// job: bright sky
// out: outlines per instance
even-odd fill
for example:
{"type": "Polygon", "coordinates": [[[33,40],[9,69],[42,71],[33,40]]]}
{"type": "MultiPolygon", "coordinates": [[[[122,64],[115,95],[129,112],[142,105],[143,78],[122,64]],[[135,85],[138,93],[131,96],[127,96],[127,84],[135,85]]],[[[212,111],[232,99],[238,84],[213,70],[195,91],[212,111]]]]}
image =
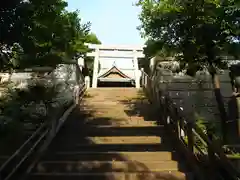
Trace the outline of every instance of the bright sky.
{"type": "Polygon", "coordinates": [[[138,16],[140,9],[132,5],[137,0],[68,0],[68,10],[72,11],[77,9],[80,10],[80,14],[84,21],[85,22],[90,21],[92,24],[91,29],[97,36],[103,44],[124,44],[133,45],[140,44],[138,45],[144,44],[144,40],[142,39],[138,30],[136,29],[139,24],[140,26],[140,21],[138,20],[138,16]]]}

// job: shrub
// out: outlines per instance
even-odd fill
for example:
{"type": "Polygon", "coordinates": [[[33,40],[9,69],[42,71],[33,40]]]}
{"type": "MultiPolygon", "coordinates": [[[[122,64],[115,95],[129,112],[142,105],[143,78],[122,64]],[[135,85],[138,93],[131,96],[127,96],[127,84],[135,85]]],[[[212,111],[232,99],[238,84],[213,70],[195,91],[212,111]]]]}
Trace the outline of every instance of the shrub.
{"type": "Polygon", "coordinates": [[[61,84],[53,85],[46,83],[36,81],[30,84],[29,84],[27,88],[21,89],[9,89],[6,93],[0,100],[0,133],[12,132],[14,128],[10,128],[14,124],[19,127],[15,129],[21,129],[25,130],[30,128],[31,129],[35,129],[40,124],[45,121],[48,120],[51,113],[48,113],[57,105],[61,105],[57,98],[60,91],[61,84]]]}

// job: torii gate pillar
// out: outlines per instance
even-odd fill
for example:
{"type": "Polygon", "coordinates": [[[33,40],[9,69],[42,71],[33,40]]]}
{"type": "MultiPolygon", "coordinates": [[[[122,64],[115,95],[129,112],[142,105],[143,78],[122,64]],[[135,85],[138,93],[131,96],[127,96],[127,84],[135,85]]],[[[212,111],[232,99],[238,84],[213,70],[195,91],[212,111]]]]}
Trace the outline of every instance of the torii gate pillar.
{"type": "Polygon", "coordinates": [[[137,52],[138,51],[134,50],[134,55],[133,59],[135,74],[135,86],[136,88],[140,88],[140,77],[138,63],[138,59],[137,52]]]}
{"type": "Polygon", "coordinates": [[[92,88],[97,88],[97,84],[98,72],[99,56],[99,48],[96,48],[95,51],[94,62],[93,77],[92,84],[92,88]]]}

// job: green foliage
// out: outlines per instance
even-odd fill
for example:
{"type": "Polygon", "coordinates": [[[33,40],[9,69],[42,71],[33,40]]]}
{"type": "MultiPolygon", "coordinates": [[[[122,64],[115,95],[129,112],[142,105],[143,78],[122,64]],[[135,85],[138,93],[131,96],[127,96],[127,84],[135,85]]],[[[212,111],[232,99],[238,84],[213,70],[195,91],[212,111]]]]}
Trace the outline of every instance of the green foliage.
{"type": "Polygon", "coordinates": [[[91,33],[87,35],[86,38],[86,42],[88,43],[97,44],[101,44],[101,42],[94,33],[91,33]]]}
{"type": "Polygon", "coordinates": [[[186,68],[190,74],[194,75],[196,71],[205,68],[207,68],[213,75],[218,68],[225,68],[227,63],[219,56],[232,54],[236,56],[239,55],[239,35],[240,19],[238,18],[240,14],[240,8],[238,0],[228,0],[224,1],[216,0],[198,0],[194,1],[170,0],[157,1],[153,0],[139,0],[140,1],[136,4],[142,8],[142,10],[140,15],[142,35],[158,44],[154,46],[152,51],[156,52],[155,48],[166,49],[174,52],[181,64],[181,68],[186,68]]]}
{"type": "Polygon", "coordinates": [[[63,0],[51,0],[47,1],[43,0],[31,0],[27,1],[21,0],[14,0],[6,3],[1,1],[0,6],[0,16],[1,14],[0,23],[1,34],[0,37],[0,69],[2,70],[16,68],[24,68],[34,66],[51,66],[55,67],[57,64],[71,60],[76,59],[80,56],[84,56],[88,49],[84,44],[86,42],[96,41],[98,39],[93,34],[89,34],[90,30],[90,23],[83,24],[78,11],[70,12],[65,10],[67,3],[63,0]],[[18,45],[18,48],[13,47],[14,43],[18,45]]]}
{"type": "MultiPolygon", "coordinates": [[[[67,3],[63,0],[10,0],[10,1],[0,1],[0,71],[11,71],[15,69],[21,69],[36,66],[41,66],[55,68],[58,64],[67,63],[80,57],[84,57],[89,50],[84,44],[86,42],[100,43],[95,34],[90,34],[90,23],[83,23],[78,11],[70,12],[66,11],[67,3]]],[[[37,81],[32,84],[29,84],[28,88],[19,90],[12,87],[6,92],[4,96],[0,98],[0,147],[15,141],[8,141],[8,137],[13,137],[12,139],[16,140],[23,132],[29,126],[34,129],[41,123],[49,119],[49,116],[55,116],[55,109],[66,105],[73,94],[68,91],[72,84],[68,82],[58,84],[42,82],[37,81]],[[7,143],[2,145],[3,139],[7,143]]],[[[56,114],[63,111],[58,109],[56,114]]]]}
{"type": "Polygon", "coordinates": [[[0,149],[0,153],[8,152],[17,149],[21,144],[25,140],[26,134],[35,130],[42,123],[50,120],[53,115],[55,115],[55,111],[59,111],[62,105],[58,106],[55,105],[57,101],[57,96],[59,93],[59,85],[53,85],[37,81],[30,84],[26,89],[14,89],[11,85],[7,91],[4,96],[1,96],[0,103],[0,144],[2,148],[0,149]]]}
{"type": "MultiPolygon", "coordinates": [[[[199,114],[195,113],[196,124],[195,124],[207,137],[209,132],[210,133],[213,135],[214,140],[218,140],[222,138],[221,135],[221,131],[220,127],[218,123],[214,123],[209,121],[207,121],[202,117],[199,114]]],[[[194,136],[194,151],[199,154],[201,154],[200,150],[201,151],[204,153],[208,153],[208,152],[207,145],[206,147],[207,142],[203,143],[201,139],[200,140],[198,136],[194,136]]],[[[185,136],[184,139],[184,140],[187,145],[188,141],[187,136],[185,136]]]]}
{"type": "Polygon", "coordinates": [[[165,58],[167,57],[171,57],[175,56],[175,53],[173,48],[168,46],[161,41],[152,39],[148,39],[150,40],[147,40],[145,44],[146,44],[146,47],[144,49],[144,55],[145,53],[146,57],[152,58],[151,57],[157,56],[165,58]]]}
{"type": "Polygon", "coordinates": [[[64,104],[61,102],[59,102],[58,95],[61,91],[62,84],[51,85],[53,84],[41,81],[37,81],[30,84],[27,88],[21,89],[16,89],[10,88],[0,100],[0,121],[1,131],[5,131],[7,132],[12,131],[7,128],[13,124],[21,124],[21,126],[25,125],[30,123],[30,125],[33,129],[41,123],[49,119],[52,114],[54,114],[53,109],[61,106],[64,104]]]}

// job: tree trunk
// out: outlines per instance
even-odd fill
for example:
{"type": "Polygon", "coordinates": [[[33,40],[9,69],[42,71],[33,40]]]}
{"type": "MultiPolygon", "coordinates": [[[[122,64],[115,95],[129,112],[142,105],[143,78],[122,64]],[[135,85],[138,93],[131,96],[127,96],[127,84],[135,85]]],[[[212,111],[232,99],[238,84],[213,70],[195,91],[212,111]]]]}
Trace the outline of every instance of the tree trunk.
{"type": "Polygon", "coordinates": [[[212,75],[212,83],[214,88],[214,92],[218,108],[219,112],[220,112],[221,122],[222,139],[223,143],[226,143],[227,127],[227,115],[224,105],[224,103],[220,88],[220,83],[219,76],[215,73],[213,74],[212,75]]]}

